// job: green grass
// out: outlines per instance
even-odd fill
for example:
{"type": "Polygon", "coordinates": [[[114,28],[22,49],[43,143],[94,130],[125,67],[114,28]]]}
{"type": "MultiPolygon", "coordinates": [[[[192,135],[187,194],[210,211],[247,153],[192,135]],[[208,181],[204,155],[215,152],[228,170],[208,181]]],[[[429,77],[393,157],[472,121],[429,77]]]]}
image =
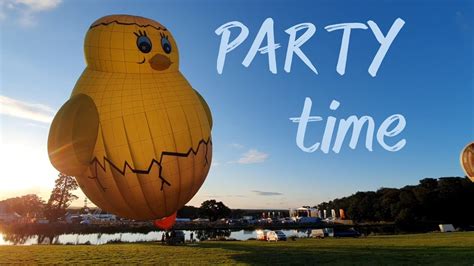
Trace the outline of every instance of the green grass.
{"type": "Polygon", "coordinates": [[[474,265],[474,232],[459,232],[457,233],[438,233],[388,236],[381,236],[353,239],[336,239],[332,238],[320,239],[299,239],[295,241],[272,243],[254,241],[226,242],[204,242],[193,245],[181,246],[163,246],[158,243],[112,244],[97,246],[66,246],[62,245],[44,246],[0,246],[0,264],[7,263],[103,263],[108,264],[117,263],[121,264],[136,263],[187,264],[312,264],[324,264],[395,265],[417,264],[444,265],[474,265]]]}

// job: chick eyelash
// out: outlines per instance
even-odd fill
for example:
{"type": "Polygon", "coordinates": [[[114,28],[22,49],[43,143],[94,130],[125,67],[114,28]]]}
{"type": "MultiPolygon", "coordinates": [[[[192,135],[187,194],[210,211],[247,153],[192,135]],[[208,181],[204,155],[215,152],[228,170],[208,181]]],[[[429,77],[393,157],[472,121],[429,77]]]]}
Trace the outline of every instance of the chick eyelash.
{"type": "Polygon", "coordinates": [[[164,35],[166,34],[160,32],[160,36],[163,38],[167,39],[168,41],[168,35],[164,35]]]}
{"type": "Polygon", "coordinates": [[[147,37],[146,31],[144,29],[143,33],[141,30],[138,30],[138,34],[137,32],[134,32],[134,33],[137,37],[138,38],[142,36],[146,36],[147,37]]]}

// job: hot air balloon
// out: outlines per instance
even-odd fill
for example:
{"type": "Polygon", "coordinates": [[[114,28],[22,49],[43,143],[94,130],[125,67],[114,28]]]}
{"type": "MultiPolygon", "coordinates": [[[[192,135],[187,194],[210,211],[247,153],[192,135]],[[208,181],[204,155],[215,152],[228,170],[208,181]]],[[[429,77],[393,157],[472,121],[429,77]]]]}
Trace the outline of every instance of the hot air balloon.
{"type": "Polygon", "coordinates": [[[474,182],[474,142],[472,143],[471,143],[466,146],[461,154],[461,165],[469,179],[473,182],[474,182]]]}
{"type": "Polygon", "coordinates": [[[138,220],[160,219],[174,214],[194,196],[204,182],[210,168],[212,156],[211,128],[212,120],[210,109],[202,96],[194,90],[179,70],[179,56],[177,44],[168,28],[153,20],[137,16],[123,15],[111,15],[99,19],[90,26],[85,38],[84,49],[87,66],[77,82],[68,101],[60,108],[51,125],[48,141],[48,150],[50,161],[57,170],[68,175],[75,176],[81,189],[91,201],[104,210],[122,217],[138,220]]]}

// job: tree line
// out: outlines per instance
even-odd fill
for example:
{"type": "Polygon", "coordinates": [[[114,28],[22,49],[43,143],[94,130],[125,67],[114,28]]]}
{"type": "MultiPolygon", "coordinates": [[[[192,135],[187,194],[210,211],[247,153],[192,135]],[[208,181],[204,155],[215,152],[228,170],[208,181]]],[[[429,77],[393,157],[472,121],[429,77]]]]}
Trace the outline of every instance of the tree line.
{"type": "MultiPolygon", "coordinates": [[[[389,222],[393,222],[399,225],[406,226],[417,224],[429,224],[450,223],[460,226],[474,225],[474,184],[466,177],[443,177],[438,179],[428,178],[420,180],[418,185],[411,185],[400,188],[381,188],[376,191],[358,192],[350,196],[336,199],[313,206],[321,210],[344,209],[347,217],[358,223],[389,222]]],[[[0,201],[0,206],[8,212],[15,212],[26,218],[46,218],[53,223],[65,215],[71,202],[78,198],[72,193],[78,186],[74,178],[60,173],[47,203],[36,195],[32,194],[0,201]]],[[[203,202],[200,207],[184,206],[178,213],[178,217],[195,219],[206,217],[212,222],[222,218],[240,218],[246,215],[259,217],[263,210],[244,210],[236,209],[232,210],[222,202],[211,199],[203,202]]]]}
{"type": "Polygon", "coordinates": [[[34,194],[30,194],[19,197],[15,197],[0,201],[0,206],[8,212],[14,212],[25,218],[46,218],[50,221],[56,221],[67,213],[67,209],[73,201],[79,197],[71,193],[79,187],[74,177],[69,176],[59,173],[58,177],[55,181],[55,185],[47,202],[46,202],[40,197],[34,194]]]}
{"type": "Polygon", "coordinates": [[[336,199],[314,206],[320,209],[344,209],[348,217],[356,222],[377,222],[381,221],[394,222],[400,225],[410,226],[414,224],[431,223],[451,223],[460,226],[474,224],[474,183],[470,181],[467,177],[443,177],[438,179],[430,178],[426,178],[419,181],[419,184],[406,186],[399,189],[395,188],[381,188],[376,191],[358,192],[350,196],[336,199]]]}

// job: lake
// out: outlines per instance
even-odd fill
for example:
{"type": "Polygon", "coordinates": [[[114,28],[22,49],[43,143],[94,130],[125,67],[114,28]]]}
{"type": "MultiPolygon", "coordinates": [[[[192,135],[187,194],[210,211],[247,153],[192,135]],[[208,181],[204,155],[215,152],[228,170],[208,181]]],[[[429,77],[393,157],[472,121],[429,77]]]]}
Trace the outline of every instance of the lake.
{"type": "MultiPolygon", "coordinates": [[[[160,241],[163,233],[163,231],[153,231],[146,234],[140,233],[126,233],[104,234],[100,233],[82,234],[65,234],[54,236],[50,240],[50,237],[35,235],[13,235],[2,233],[0,233],[0,245],[23,245],[46,244],[54,243],[57,244],[74,244],[72,245],[89,243],[93,245],[101,245],[111,241],[134,242],[160,241]]],[[[212,231],[197,231],[183,230],[186,240],[189,240],[191,233],[194,233],[194,239],[204,239],[217,235],[225,237],[226,239],[247,240],[250,238],[256,238],[256,230],[252,231],[239,230],[239,231],[222,230],[212,231]]],[[[288,237],[294,236],[299,237],[307,237],[307,230],[280,230],[288,237]]]]}

